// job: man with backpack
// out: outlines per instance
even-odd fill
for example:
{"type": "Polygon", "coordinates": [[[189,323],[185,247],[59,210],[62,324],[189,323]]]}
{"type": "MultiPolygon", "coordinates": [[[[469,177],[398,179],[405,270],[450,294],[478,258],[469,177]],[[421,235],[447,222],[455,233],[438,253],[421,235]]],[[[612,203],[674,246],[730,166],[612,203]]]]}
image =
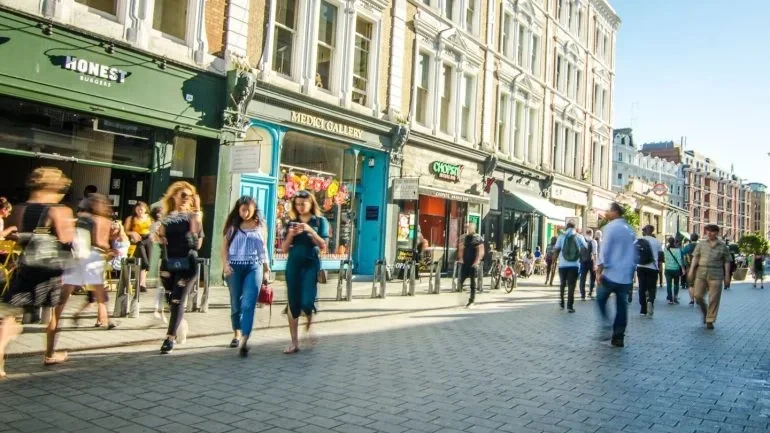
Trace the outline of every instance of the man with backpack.
{"type": "Polygon", "coordinates": [[[477,275],[479,263],[484,257],[484,241],[480,235],[475,232],[475,225],[471,223],[466,223],[466,233],[462,238],[458,247],[458,260],[461,265],[459,288],[461,292],[466,279],[470,278],[470,296],[466,307],[473,305],[475,301],[477,275]]]}
{"type": "Polygon", "coordinates": [[[575,230],[575,223],[569,222],[566,227],[566,231],[560,235],[554,248],[554,259],[558,259],[558,264],[560,280],[560,306],[563,310],[565,306],[565,289],[569,288],[567,299],[567,308],[569,313],[574,313],[574,294],[577,282],[580,264],[581,250],[588,248],[582,236],[578,235],[575,230]]]}
{"type": "Polygon", "coordinates": [[[593,294],[596,280],[595,265],[598,249],[597,241],[593,237],[593,230],[588,228],[585,232],[584,237],[587,247],[581,251],[579,287],[582,301],[586,299],[585,287],[587,277],[590,276],[589,287],[589,298],[593,298],[593,294]]]}
{"type": "Polygon", "coordinates": [[[662,245],[654,236],[655,227],[651,225],[647,225],[642,230],[643,236],[636,241],[639,261],[637,268],[637,274],[639,285],[639,300],[641,307],[640,314],[645,315],[651,318],[654,312],[654,303],[656,295],[659,270],[659,265],[662,261],[662,245]]]}

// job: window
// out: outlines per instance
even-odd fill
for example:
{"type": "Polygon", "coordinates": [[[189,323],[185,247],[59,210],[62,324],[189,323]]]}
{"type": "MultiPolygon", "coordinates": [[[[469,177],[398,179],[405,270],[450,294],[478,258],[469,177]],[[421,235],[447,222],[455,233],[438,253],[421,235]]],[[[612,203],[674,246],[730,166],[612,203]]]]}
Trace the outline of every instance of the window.
{"type": "Polygon", "coordinates": [[[463,76],[461,102],[462,100],[461,113],[461,138],[468,140],[472,140],[473,122],[472,112],[474,105],[474,80],[471,75],[465,74],[463,76]]]}
{"type": "Polygon", "coordinates": [[[583,72],[580,70],[576,70],[576,82],[575,91],[573,97],[582,107],[583,103],[583,72]]]}
{"type": "Polygon", "coordinates": [[[509,126],[508,119],[509,113],[508,109],[509,101],[509,95],[505,94],[501,94],[500,96],[497,117],[497,147],[499,151],[507,155],[509,154],[508,133],[509,126]]]}
{"type": "Polygon", "coordinates": [[[622,173],[618,173],[617,177],[618,181],[622,181],[623,177],[623,174],[622,173]]]}
{"type": "Polygon", "coordinates": [[[415,109],[416,115],[415,120],[420,124],[427,125],[428,98],[429,88],[430,57],[426,54],[420,53],[418,60],[416,83],[416,103],[415,109]]]}
{"type": "Polygon", "coordinates": [[[561,55],[557,55],[556,68],[556,73],[554,86],[557,90],[561,92],[564,86],[561,83],[565,81],[564,60],[561,55]]]}
{"type": "Polygon", "coordinates": [[[369,70],[369,56],[371,47],[373,28],[373,24],[359,17],[356,21],[355,48],[353,70],[353,88],[352,90],[353,102],[363,105],[367,105],[367,101],[369,70]]]}
{"type": "Polygon", "coordinates": [[[476,0],[466,0],[465,28],[469,33],[474,33],[474,26],[476,18],[475,12],[476,4],[476,0]]]}
{"type": "Polygon", "coordinates": [[[450,20],[454,20],[454,6],[455,0],[444,0],[444,14],[446,18],[450,20]]]}
{"type": "Polygon", "coordinates": [[[516,159],[523,160],[524,156],[525,124],[524,103],[518,99],[515,103],[514,122],[514,156],[516,159]]]}
{"type": "Polygon", "coordinates": [[[576,164],[575,145],[575,135],[569,130],[565,129],[565,133],[566,137],[565,142],[566,144],[565,149],[565,153],[564,174],[572,177],[576,174],[574,173],[576,164]]]}
{"type": "Polygon", "coordinates": [[[441,131],[447,134],[451,133],[450,126],[454,124],[452,117],[452,111],[453,81],[453,70],[452,66],[448,64],[444,64],[442,67],[440,103],[440,114],[439,125],[441,131]]]}
{"type": "Polygon", "coordinates": [[[608,36],[605,35],[603,38],[603,44],[602,53],[603,57],[605,60],[609,60],[609,49],[610,47],[609,40],[608,36]]]}
{"type": "Polygon", "coordinates": [[[536,135],[538,120],[537,114],[537,110],[533,108],[529,108],[529,121],[527,139],[527,160],[531,163],[537,163],[539,159],[539,155],[537,142],[536,135]]]}
{"type": "Polygon", "coordinates": [[[555,122],[554,124],[553,141],[552,169],[558,172],[563,172],[564,168],[564,129],[561,123],[555,122]]]}
{"type": "Polygon", "coordinates": [[[525,27],[519,24],[518,26],[517,43],[516,63],[520,66],[524,67],[524,56],[526,41],[525,39],[526,29],[525,27]]]}
{"type": "Polygon", "coordinates": [[[531,49],[529,71],[533,74],[539,74],[539,60],[540,42],[540,38],[536,35],[532,35],[532,44],[531,49]]]}
{"type": "Polygon", "coordinates": [[[583,12],[582,7],[580,10],[579,8],[577,15],[576,30],[576,34],[578,38],[582,40],[582,34],[583,16],[583,12]]]}
{"type": "Polygon", "coordinates": [[[117,0],[75,0],[76,3],[82,4],[90,8],[98,11],[105,12],[111,15],[117,15],[117,0]]]}
{"type": "Polygon", "coordinates": [[[273,70],[280,74],[290,77],[292,75],[294,50],[296,31],[296,27],[297,9],[295,0],[285,0],[287,1],[277,2],[277,6],[275,24],[275,42],[273,54],[273,70]]]}
{"type": "Polygon", "coordinates": [[[500,43],[500,51],[504,56],[511,57],[512,55],[512,48],[511,43],[512,35],[513,17],[509,14],[504,14],[502,22],[501,30],[500,43]]]}
{"type": "Polygon", "coordinates": [[[155,0],[153,16],[153,28],[163,33],[182,40],[186,40],[187,17],[188,13],[187,8],[188,4],[188,0],[155,0]]]}
{"type": "Polygon", "coordinates": [[[600,117],[606,120],[610,119],[609,118],[609,101],[608,94],[607,90],[602,90],[602,113],[600,117]]]}
{"type": "Polygon", "coordinates": [[[566,80],[566,84],[562,92],[567,94],[568,98],[574,98],[575,78],[573,72],[574,72],[574,68],[571,63],[565,62],[566,66],[564,70],[565,70],[566,80]]]}
{"type": "Polygon", "coordinates": [[[337,24],[338,8],[324,0],[320,5],[316,69],[316,86],[328,91],[331,90],[330,84],[332,76],[336,68],[335,51],[337,28],[337,24]]]}

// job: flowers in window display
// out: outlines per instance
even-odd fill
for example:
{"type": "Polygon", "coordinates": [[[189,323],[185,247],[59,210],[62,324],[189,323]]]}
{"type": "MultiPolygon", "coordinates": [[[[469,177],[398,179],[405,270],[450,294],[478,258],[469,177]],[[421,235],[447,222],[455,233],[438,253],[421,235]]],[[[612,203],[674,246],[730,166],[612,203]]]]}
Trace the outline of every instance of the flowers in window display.
{"type": "Polygon", "coordinates": [[[326,198],[324,199],[323,206],[323,210],[326,212],[328,212],[332,210],[334,203],[332,199],[333,198],[326,198]]]}
{"type": "Polygon", "coordinates": [[[329,198],[334,198],[337,194],[340,188],[340,185],[338,181],[335,180],[334,179],[326,189],[326,197],[329,198]]]}
{"type": "Polygon", "coordinates": [[[284,199],[286,195],[286,187],[283,185],[279,185],[277,190],[278,198],[280,199],[284,199]]]}
{"type": "Polygon", "coordinates": [[[290,199],[295,195],[298,190],[298,184],[296,183],[292,180],[293,181],[288,181],[285,186],[285,198],[290,199]]]}

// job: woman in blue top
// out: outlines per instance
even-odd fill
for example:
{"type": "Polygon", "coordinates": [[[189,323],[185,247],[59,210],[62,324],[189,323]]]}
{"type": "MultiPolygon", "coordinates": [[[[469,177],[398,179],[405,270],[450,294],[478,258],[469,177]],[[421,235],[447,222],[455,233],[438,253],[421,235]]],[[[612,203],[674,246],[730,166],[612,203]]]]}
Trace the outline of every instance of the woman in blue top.
{"type": "Polygon", "coordinates": [[[290,219],[282,246],[283,251],[288,252],[288,257],[285,274],[287,287],[288,304],[288,316],[291,339],[291,345],[283,352],[290,355],[299,351],[298,336],[298,318],[303,312],[307,318],[306,331],[309,333],[315,308],[315,301],[317,293],[317,275],[320,270],[320,252],[326,249],[326,241],[329,235],[329,223],[321,214],[319,206],[314,196],[310,192],[302,190],[292,197],[290,219]]]}
{"type": "Polygon", "coordinates": [[[253,326],[255,310],[261,284],[268,279],[270,269],[267,258],[265,225],[259,216],[259,212],[255,200],[248,196],[242,196],[237,202],[227,218],[224,230],[224,242],[222,252],[224,267],[224,273],[227,279],[231,300],[231,321],[234,334],[229,347],[235,348],[240,346],[240,355],[244,357],[248,356],[248,340],[253,326]]]}

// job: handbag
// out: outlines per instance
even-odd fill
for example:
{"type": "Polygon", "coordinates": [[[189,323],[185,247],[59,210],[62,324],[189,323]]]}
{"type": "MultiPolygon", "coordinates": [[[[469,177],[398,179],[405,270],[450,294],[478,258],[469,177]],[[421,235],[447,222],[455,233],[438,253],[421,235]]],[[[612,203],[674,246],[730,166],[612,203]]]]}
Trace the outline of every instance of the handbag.
{"type": "Polygon", "coordinates": [[[272,306],[274,297],[274,293],[273,289],[269,286],[267,281],[263,279],[262,285],[259,292],[258,299],[258,303],[269,306],[269,316],[268,327],[270,327],[272,316],[272,306]]]}
{"type": "Polygon", "coordinates": [[[165,263],[165,270],[172,272],[187,272],[192,270],[192,261],[190,256],[185,257],[181,258],[169,258],[167,252],[167,248],[163,248],[163,259],[165,263]]]}
{"type": "Polygon", "coordinates": [[[20,267],[27,269],[33,274],[44,276],[50,278],[62,275],[64,271],[73,259],[72,252],[62,247],[57,237],[51,234],[51,227],[43,225],[48,215],[49,207],[46,207],[41,214],[36,227],[32,233],[25,233],[19,234],[19,241],[24,247],[18,262],[20,267]]]}

